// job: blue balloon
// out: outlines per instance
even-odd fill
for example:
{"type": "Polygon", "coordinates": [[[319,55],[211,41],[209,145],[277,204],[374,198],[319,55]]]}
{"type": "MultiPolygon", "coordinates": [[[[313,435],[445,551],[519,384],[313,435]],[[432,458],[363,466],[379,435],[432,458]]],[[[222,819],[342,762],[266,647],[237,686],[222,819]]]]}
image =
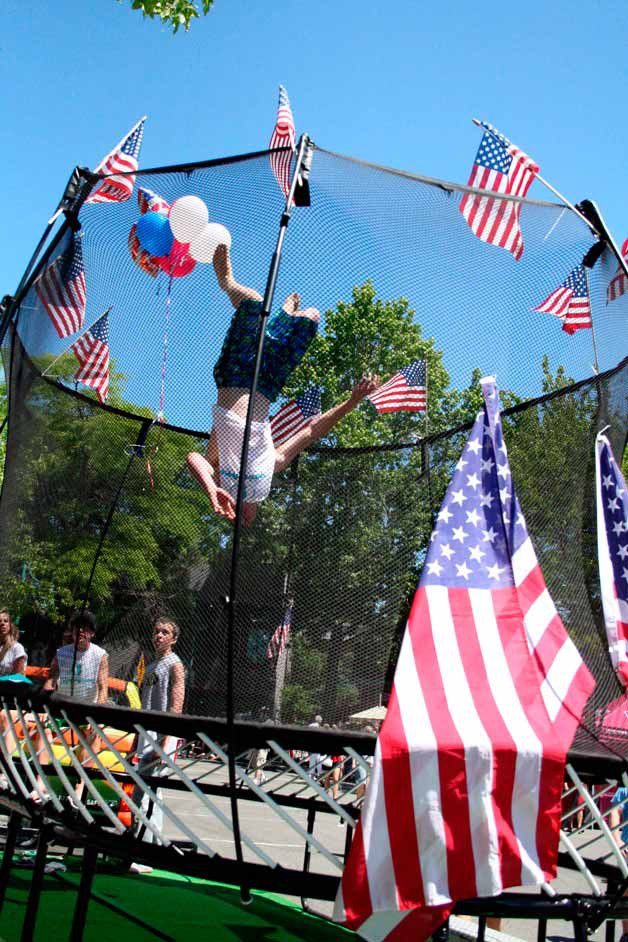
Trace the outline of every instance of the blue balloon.
{"type": "Polygon", "coordinates": [[[136,225],[136,233],[141,247],[153,256],[163,256],[168,255],[173,245],[174,238],[166,215],[149,211],[140,217],[136,225]]]}

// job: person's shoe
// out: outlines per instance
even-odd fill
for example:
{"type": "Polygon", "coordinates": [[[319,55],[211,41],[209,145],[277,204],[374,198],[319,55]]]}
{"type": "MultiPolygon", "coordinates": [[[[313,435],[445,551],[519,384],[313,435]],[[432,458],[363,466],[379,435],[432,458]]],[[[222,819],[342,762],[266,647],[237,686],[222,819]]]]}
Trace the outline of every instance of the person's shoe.
{"type": "Polygon", "coordinates": [[[135,862],[132,862],[129,867],[129,872],[139,874],[147,874],[153,872],[153,867],[143,864],[135,862]]]}

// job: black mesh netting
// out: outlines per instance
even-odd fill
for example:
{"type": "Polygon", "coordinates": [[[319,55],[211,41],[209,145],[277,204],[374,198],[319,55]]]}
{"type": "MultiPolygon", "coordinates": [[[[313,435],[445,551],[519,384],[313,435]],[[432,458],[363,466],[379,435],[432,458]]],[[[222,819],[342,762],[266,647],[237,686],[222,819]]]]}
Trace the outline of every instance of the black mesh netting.
{"type": "MultiPolygon", "coordinates": [[[[514,407],[503,421],[514,481],[550,592],[570,633],[599,681],[587,722],[620,692],[609,666],[599,597],[594,496],[594,438],[608,422],[616,456],[621,459],[628,425],[627,364],[616,365],[626,348],[626,300],[606,304],[605,292],[617,264],[607,249],[589,274],[597,349],[588,329],[567,337],[556,317],[532,311],[582,258],[595,240],[581,219],[560,206],[524,202],[520,213],[525,249],[521,262],[474,237],[458,210],[461,193],[455,188],[376,168],[316,150],[310,182],[312,206],[294,210],[285,243],[274,310],[292,290],[323,313],[319,334],[278,400],[278,405],[316,381],[322,388],[322,410],[344,401],[365,370],[387,377],[416,358],[427,360],[428,412],[380,416],[364,402],[274,479],[270,495],[242,537],[235,636],[235,714],[307,724],[318,711],[331,724],[382,701],[390,683],[398,646],[438,508],[480,402],[478,376],[495,372],[506,406],[514,407]],[[290,644],[279,654],[270,641],[279,625],[290,620],[290,644]],[[591,378],[595,356],[602,376],[591,378]]],[[[131,262],[128,233],[140,215],[135,197],[125,204],[83,205],[80,216],[87,296],[85,327],[110,309],[111,384],[108,409],[75,392],[73,338],[59,339],[34,286],[22,302],[16,329],[6,334],[4,358],[11,375],[9,429],[0,515],[0,600],[19,616],[28,642],[53,649],[56,632],[69,611],[86,600],[96,613],[114,676],[134,678],[142,655],[149,657],[150,626],[157,615],[170,614],[182,625],[178,650],[188,669],[186,712],[219,717],[225,714],[226,640],[232,525],[211,510],[208,499],[186,469],[186,454],[205,451],[216,392],[212,374],[232,313],[211,266],[199,263],[185,278],[152,277],[131,262]],[[166,422],[153,422],[162,405],[166,422]]],[[[234,274],[241,283],[263,292],[283,204],[266,155],[197,168],[137,174],[137,184],[169,201],[190,193],[204,199],[211,218],[231,230],[234,274]]],[[[69,231],[51,257],[69,245],[69,231]]]]}

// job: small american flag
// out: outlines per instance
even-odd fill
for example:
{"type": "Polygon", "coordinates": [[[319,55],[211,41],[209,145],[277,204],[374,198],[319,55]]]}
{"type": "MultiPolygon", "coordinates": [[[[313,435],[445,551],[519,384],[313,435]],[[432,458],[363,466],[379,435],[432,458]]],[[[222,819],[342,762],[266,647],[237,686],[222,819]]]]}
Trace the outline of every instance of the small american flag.
{"type": "Polygon", "coordinates": [[[543,883],[555,873],[561,812],[560,803],[566,755],[594,681],[566,632],[547,589],[513,486],[502,430],[495,379],[483,380],[484,404],[462,454],[440,510],[403,639],[387,713],[378,739],[369,789],[344,872],[334,915],[374,942],[394,932],[395,941],[426,939],[448,916],[455,900],[498,895],[506,887],[543,883]]]}
{"type": "Polygon", "coordinates": [[[100,401],[105,402],[108,394],[110,357],[108,327],[108,311],[95,322],[71,347],[79,362],[80,367],[74,377],[76,381],[84,384],[95,390],[100,401]]]}
{"type": "Polygon", "coordinates": [[[367,398],[379,413],[406,411],[427,411],[427,375],[426,362],[422,360],[417,360],[399,371],[371,395],[367,398]]]}
{"type": "Polygon", "coordinates": [[[36,287],[38,297],[51,320],[60,338],[69,337],[81,329],[85,313],[87,293],[80,234],[73,232],[69,247],[48,267],[39,280],[36,287]]]}
{"type": "Polygon", "coordinates": [[[569,276],[534,310],[551,314],[559,318],[562,322],[562,329],[570,335],[581,329],[592,328],[591,308],[585,268],[580,264],[571,271],[569,276]]]}
{"type": "Polygon", "coordinates": [[[137,171],[139,155],[144,131],[145,116],[135,126],[117,147],[104,158],[94,172],[103,175],[113,174],[113,176],[107,176],[90,195],[85,202],[92,203],[122,202],[128,200],[132,194],[135,178],[133,171],[137,171]]]}
{"type": "MultiPolygon", "coordinates": [[[[485,131],[468,182],[468,186],[510,196],[525,197],[539,169],[536,163],[489,124],[482,122],[485,131]]],[[[495,199],[475,194],[464,194],[459,207],[474,234],[487,243],[507,249],[518,261],[521,257],[525,248],[519,223],[520,203],[506,199],[495,199]]]]}
{"type": "Polygon", "coordinates": [[[285,649],[288,642],[291,629],[292,607],[290,603],[287,608],[282,621],[275,630],[268,643],[265,655],[267,659],[277,659],[285,649]]]}
{"type": "Polygon", "coordinates": [[[147,188],[142,187],[138,187],[137,194],[137,199],[139,208],[142,215],[150,211],[165,214],[167,214],[170,208],[169,204],[158,194],[147,188]]]}
{"type": "Polygon", "coordinates": [[[310,423],[321,411],[321,389],[317,386],[310,386],[303,395],[283,405],[270,421],[271,432],[274,446],[278,447],[310,423]]]}
{"type": "MultiPolygon", "coordinates": [[[[624,294],[628,286],[628,279],[622,266],[619,265],[617,271],[609,283],[607,290],[607,303],[616,300],[624,294]]],[[[628,264],[628,239],[626,239],[622,247],[621,254],[624,259],[628,264]]]]}
{"type": "Polygon", "coordinates": [[[282,152],[270,154],[270,165],[283,193],[287,197],[290,191],[291,179],[290,170],[291,162],[296,143],[296,135],[294,121],[287,92],[284,87],[279,85],[279,102],[276,123],[269,144],[271,150],[278,148],[291,148],[282,152]]]}
{"type": "Polygon", "coordinates": [[[623,685],[628,687],[628,654],[627,650],[628,630],[628,489],[620,468],[615,459],[608,439],[601,432],[596,439],[597,524],[598,554],[601,593],[605,623],[611,661],[623,685]]]}

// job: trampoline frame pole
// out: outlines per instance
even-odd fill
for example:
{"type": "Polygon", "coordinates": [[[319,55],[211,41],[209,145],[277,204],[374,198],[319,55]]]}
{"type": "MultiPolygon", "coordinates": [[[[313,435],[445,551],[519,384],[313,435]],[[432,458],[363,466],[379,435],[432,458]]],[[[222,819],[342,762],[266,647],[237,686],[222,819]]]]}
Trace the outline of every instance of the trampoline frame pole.
{"type": "MultiPolygon", "coordinates": [[[[238,569],[244,498],[244,478],[248,463],[249,447],[254,405],[264,345],[266,324],[273,301],[279,269],[284,239],[294,203],[294,196],[306,154],[312,146],[308,136],[304,133],[299,141],[291,184],[284,210],[281,216],[275,249],[271,261],[262,306],[259,318],[256,355],[244,430],[238,484],[232,547],[229,592],[226,602],[227,610],[227,662],[226,711],[228,748],[228,766],[232,824],[237,864],[241,867],[243,862],[236,788],[234,694],[235,638],[238,569]]],[[[240,882],[242,902],[248,902],[250,898],[249,889],[240,882]]]]}

